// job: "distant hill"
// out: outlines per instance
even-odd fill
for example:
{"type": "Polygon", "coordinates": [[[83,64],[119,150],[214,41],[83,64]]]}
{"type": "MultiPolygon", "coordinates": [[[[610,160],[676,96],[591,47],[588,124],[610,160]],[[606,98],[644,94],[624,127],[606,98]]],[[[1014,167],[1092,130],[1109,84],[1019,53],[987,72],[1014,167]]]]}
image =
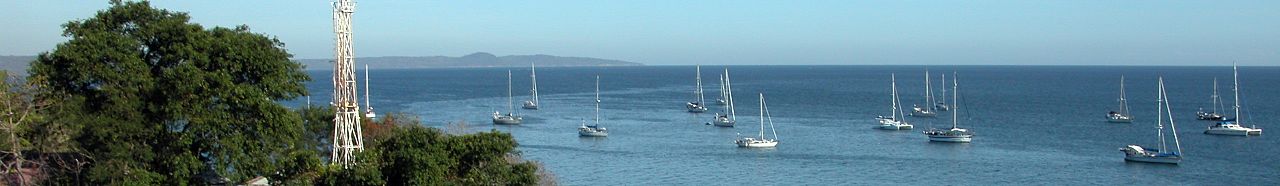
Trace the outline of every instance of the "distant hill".
{"type": "MultiPolygon", "coordinates": [[[[459,57],[435,56],[423,56],[415,57],[399,56],[377,57],[356,57],[356,62],[361,65],[368,64],[374,69],[383,69],[394,68],[398,69],[411,68],[452,68],[475,67],[526,67],[533,63],[540,67],[594,66],[643,66],[644,64],[626,61],[583,57],[566,57],[546,55],[518,55],[496,56],[492,54],[483,52],[479,52],[459,57]]],[[[30,63],[37,56],[0,56],[0,69],[9,71],[10,74],[25,75],[30,63]]],[[[308,70],[323,70],[332,69],[332,59],[295,59],[306,66],[308,70]]]]}
{"type": "MultiPolygon", "coordinates": [[[[518,55],[496,56],[492,54],[483,52],[479,52],[459,57],[437,56],[423,56],[415,57],[399,56],[377,57],[359,57],[354,61],[361,66],[367,64],[373,69],[381,69],[394,68],[398,69],[413,68],[452,68],[475,67],[526,67],[533,63],[540,67],[590,66],[644,66],[640,63],[616,60],[581,57],[566,57],[546,55],[518,55]]],[[[332,69],[332,59],[296,59],[301,63],[306,65],[308,70],[317,70],[332,69]]]]}
{"type": "Polygon", "coordinates": [[[29,66],[30,62],[34,60],[36,56],[0,56],[0,70],[7,70],[10,74],[19,75],[25,75],[29,66]]]}

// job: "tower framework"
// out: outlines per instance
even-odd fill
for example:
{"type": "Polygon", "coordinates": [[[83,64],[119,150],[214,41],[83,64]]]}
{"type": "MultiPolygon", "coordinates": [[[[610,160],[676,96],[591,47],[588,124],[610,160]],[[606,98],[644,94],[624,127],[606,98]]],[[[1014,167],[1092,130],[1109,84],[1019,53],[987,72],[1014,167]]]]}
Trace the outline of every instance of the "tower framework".
{"type": "Polygon", "coordinates": [[[334,128],[331,159],[331,163],[340,164],[346,167],[354,163],[353,153],[362,150],[363,142],[361,134],[359,109],[354,68],[354,55],[352,45],[351,16],[355,8],[355,3],[349,0],[337,0],[333,5],[333,23],[336,36],[335,59],[333,73],[333,84],[334,90],[332,99],[335,109],[334,128]]]}

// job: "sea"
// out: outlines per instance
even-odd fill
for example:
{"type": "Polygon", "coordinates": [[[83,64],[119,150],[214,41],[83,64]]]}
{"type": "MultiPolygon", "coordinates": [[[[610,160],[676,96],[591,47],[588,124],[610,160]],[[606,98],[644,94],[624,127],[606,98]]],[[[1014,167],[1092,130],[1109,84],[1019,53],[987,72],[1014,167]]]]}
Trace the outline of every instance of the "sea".
{"type": "MultiPolygon", "coordinates": [[[[1211,110],[1214,78],[1229,112],[1233,102],[1231,66],[802,66],[705,66],[700,66],[707,103],[720,97],[719,75],[728,70],[733,90],[737,126],[732,128],[707,125],[716,113],[727,113],[724,107],[712,104],[707,113],[688,113],[683,105],[695,99],[695,66],[571,67],[543,67],[537,69],[540,110],[522,110],[519,103],[530,98],[530,68],[370,69],[370,103],[380,115],[395,112],[418,117],[429,127],[474,131],[497,130],[514,134],[523,158],[541,163],[562,185],[1011,185],[1015,184],[1092,185],[1280,185],[1280,140],[1272,130],[1280,130],[1280,67],[1239,67],[1241,123],[1265,129],[1262,136],[1219,136],[1202,134],[1214,122],[1195,119],[1197,109],[1211,110]],[[1169,138],[1169,150],[1180,145],[1185,159],[1178,165],[1125,162],[1120,148],[1130,144],[1154,147],[1159,145],[1156,124],[1157,78],[1164,79],[1174,122],[1165,124],[1167,130],[1177,129],[1178,145],[1169,138]],[[891,131],[875,129],[877,116],[891,114],[891,76],[895,76],[903,105],[924,105],[926,69],[936,98],[942,99],[942,74],[946,74],[947,103],[958,104],[956,110],[942,112],[935,118],[906,117],[915,130],[891,131]],[[739,148],[732,142],[739,137],[760,136],[759,102],[763,94],[774,125],[764,128],[768,137],[781,141],[776,148],[757,149],[739,148]],[[956,113],[956,124],[975,133],[972,143],[932,143],[920,132],[930,128],[950,128],[956,113]],[[600,124],[611,132],[606,138],[578,137],[577,126],[595,123],[595,77],[600,76],[600,124]],[[1107,123],[1105,114],[1117,109],[1122,77],[1134,123],[1107,123]],[[524,117],[523,125],[492,125],[490,115],[511,110],[524,117]],[[508,71],[512,74],[511,82],[514,109],[509,108],[508,71]],[[959,102],[952,98],[952,82],[958,80],[959,102]]],[[[313,96],[285,102],[290,105],[327,104],[332,93],[331,70],[306,71],[315,79],[306,85],[313,96]]]]}

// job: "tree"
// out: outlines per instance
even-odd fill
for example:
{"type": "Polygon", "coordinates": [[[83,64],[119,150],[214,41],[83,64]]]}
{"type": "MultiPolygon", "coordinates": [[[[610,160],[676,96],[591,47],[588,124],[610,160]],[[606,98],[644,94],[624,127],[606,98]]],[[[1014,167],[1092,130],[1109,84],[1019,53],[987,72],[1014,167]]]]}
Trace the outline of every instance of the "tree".
{"type": "Polygon", "coordinates": [[[48,99],[41,99],[35,96],[42,90],[38,84],[31,81],[23,82],[16,76],[10,77],[6,71],[0,71],[0,93],[0,128],[5,134],[1,138],[5,139],[3,145],[8,147],[0,151],[7,157],[12,157],[11,162],[0,162],[3,166],[6,178],[12,179],[7,181],[16,185],[27,185],[33,180],[28,174],[34,172],[29,166],[23,151],[28,150],[31,142],[20,137],[25,131],[30,129],[29,124],[34,123],[38,120],[43,119],[39,112],[49,105],[48,99]]]}
{"type": "Polygon", "coordinates": [[[209,172],[235,180],[242,180],[258,175],[270,175],[295,162],[290,153],[305,144],[297,144],[303,129],[301,117],[276,102],[307,94],[303,83],[309,80],[301,65],[289,60],[291,56],[277,39],[250,32],[247,26],[206,28],[189,22],[190,17],[185,13],[153,8],[146,2],[129,2],[113,1],[108,9],[97,12],[93,17],[64,24],[64,36],[71,39],[49,52],[40,54],[31,64],[30,77],[41,79],[49,90],[47,97],[57,97],[57,122],[80,125],[81,130],[75,140],[94,161],[82,175],[94,184],[120,184],[179,185],[205,181],[209,172]]]}

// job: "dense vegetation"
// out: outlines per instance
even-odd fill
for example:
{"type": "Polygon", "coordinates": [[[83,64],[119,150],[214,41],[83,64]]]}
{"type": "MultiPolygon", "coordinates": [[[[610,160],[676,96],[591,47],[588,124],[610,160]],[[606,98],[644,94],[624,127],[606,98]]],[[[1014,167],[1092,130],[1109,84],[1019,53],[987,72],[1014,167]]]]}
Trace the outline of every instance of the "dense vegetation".
{"type": "Polygon", "coordinates": [[[494,131],[469,134],[446,134],[437,129],[421,127],[416,119],[391,115],[379,121],[365,120],[366,149],[358,154],[360,164],[348,169],[327,165],[333,113],[328,107],[308,107],[291,110],[276,101],[293,99],[308,94],[303,84],[310,79],[278,40],[251,31],[247,26],[206,28],[190,22],[186,13],[153,8],[148,2],[113,2],[111,7],[89,18],[66,23],[63,35],[71,39],[35,59],[25,81],[9,78],[1,84],[10,114],[0,116],[3,142],[6,183],[17,185],[33,183],[59,185],[201,185],[225,182],[236,183],[259,176],[269,177],[274,183],[335,185],[476,184],[500,184],[525,185],[538,184],[538,165],[519,159],[515,140],[508,134],[494,131]]]}

